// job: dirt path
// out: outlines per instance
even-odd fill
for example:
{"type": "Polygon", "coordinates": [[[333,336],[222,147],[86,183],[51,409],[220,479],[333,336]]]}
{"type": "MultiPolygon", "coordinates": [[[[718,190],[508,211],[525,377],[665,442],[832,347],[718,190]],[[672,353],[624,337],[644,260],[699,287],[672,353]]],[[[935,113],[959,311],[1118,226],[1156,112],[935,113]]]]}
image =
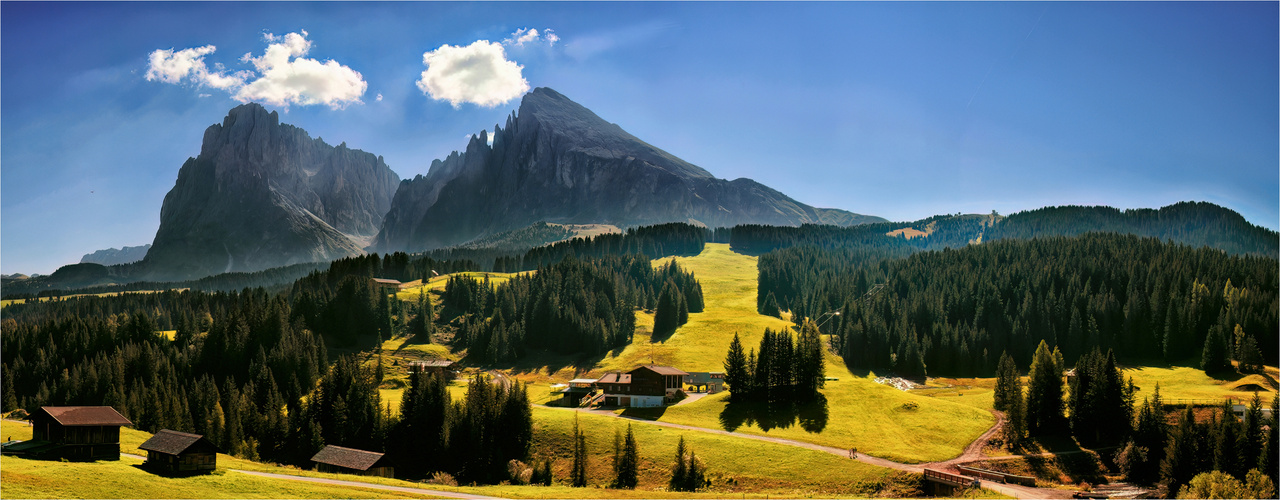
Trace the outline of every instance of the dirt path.
{"type": "MultiPolygon", "coordinates": [[[[809,449],[824,452],[843,457],[849,457],[851,450],[788,439],[732,432],[719,429],[692,426],[619,415],[610,411],[570,408],[544,407],[550,409],[564,411],[576,411],[617,418],[677,429],[723,435],[809,449]]],[[[934,468],[974,460],[968,457],[973,452],[980,459],[982,446],[990,436],[997,432],[1004,420],[997,414],[997,421],[995,425],[966,448],[965,453],[958,457],[947,461],[922,464],[906,464],[859,453],[855,460],[871,465],[921,474],[926,467],[934,468]]],[[[1015,498],[1070,498],[1071,492],[1062,490],[1028,487],[983,481],[981,486],[1015,498]]]]}
{"type": "Polygon", "coordinates": [[[228,469],[228,471],[269,478],[291,480],[333,485],[374,489],[445,498],[472,499],[494,499],[499,498],[486,496],[454,492],[395,486],[361,482],[297,476],[262,472],[228,469]]]}

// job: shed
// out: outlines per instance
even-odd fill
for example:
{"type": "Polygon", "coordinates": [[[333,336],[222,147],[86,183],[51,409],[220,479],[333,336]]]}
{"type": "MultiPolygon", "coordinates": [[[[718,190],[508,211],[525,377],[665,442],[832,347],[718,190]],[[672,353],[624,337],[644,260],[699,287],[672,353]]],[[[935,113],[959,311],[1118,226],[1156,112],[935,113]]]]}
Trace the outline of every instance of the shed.
{"type": "Polygon", "coordinates": [[[146,465],[158,471],[173,474],[191,474],[213,472],[216,468],[216,455],[221,450],[202,435],[180,432],[166,429],[162,429],[138,447],[148,452],[146,465]]]}
{"type": "Polygon", "coordinates": [[[119,441],[120,427],[133,424],[110,406],[44,406],[32,413],[30,419],[32,425],[33,439],[25,443],[26,447],[19,447],[21,453],[35,458],[65,458],[71,460],[118,460],[120,453],[119,441]]]}
{"type": "Polygon", "coordinates": [[[317,470],[321,472],[338,473],[344,473],[384,477],[394,477],[394,469],[383,453],[355,449],[331,445],[327,445],[310,459],[317,464],[317,470]]]}

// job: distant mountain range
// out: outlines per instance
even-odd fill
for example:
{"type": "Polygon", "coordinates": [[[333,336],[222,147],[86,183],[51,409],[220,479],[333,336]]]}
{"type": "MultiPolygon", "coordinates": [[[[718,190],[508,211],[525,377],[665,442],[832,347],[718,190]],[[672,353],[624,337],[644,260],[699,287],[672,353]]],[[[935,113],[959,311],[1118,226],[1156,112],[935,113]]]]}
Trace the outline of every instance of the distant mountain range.
{"type": "Polygon", "coordinates": [[[106,266],[120,264],[125,264],[139,261],[143,259],[151,247],[151,244],[136,246],[126,246],[119,249],[113,248],[101,250],[83,256],[80,263],[94,263],[106,266]]]}
{"type": "Polygon", "coordinates": [[[1208,203],[1181,203],[1157,210],[1118,210],[1108,207],[1050,207],[1001,217],[996,215],[938,216],[913,223],[889,223],[878,217],[809,206],[750,179],[724,180],[641,140],[553,90],[541,87],[527,94],[490,143],[486,130],[473,137],[465,150],[433,162],[427,175],[401,181],[380,156],[311,138],[305,130],[279,122],[279,116],[257,104],[240,105],[205,132],[200,155],[186,160],[161,208],[161,223],[152,245],[97,251],[54,276],[20,280],[5,276],[6,290],[43,290],[110,283],[186,281],[223,273],[247,273],[307,263],[321,263],[365,252],[418,252],[444,248],[515,250],[568,238],[572,231],[560,225],[622,228],[679,221],[714,228],[745,224],[791,226],[809,224],[847,226],[870,224],[866,230],[914,240],[911,244],[922,249],[953,248],[998,238],[1029,238],[1100,231],[1151,236],[1187,244],[1277,257],[1278,233],[1249,223],[1234,211],[1208,203]]]}
{"type": "Polygon", "coordinates": [[[797,225],[809,223],[851,225],[885,220],[838,210],[811,207],[750,179],[724,180],[641,140],[553,90],[540,87],[525,95],[517,112],[495,131],[491,147],[487,130],[475,135],[464,151],[433,162],[427,175],[402,181],[380,231],[370,250],[379,252],[428,250],[462,244],[480,238],[523,228],[540,221],[574,224],[608,224],[625,227],[681,221],[711,227],[726,227],[742,224],[797,225]]]}

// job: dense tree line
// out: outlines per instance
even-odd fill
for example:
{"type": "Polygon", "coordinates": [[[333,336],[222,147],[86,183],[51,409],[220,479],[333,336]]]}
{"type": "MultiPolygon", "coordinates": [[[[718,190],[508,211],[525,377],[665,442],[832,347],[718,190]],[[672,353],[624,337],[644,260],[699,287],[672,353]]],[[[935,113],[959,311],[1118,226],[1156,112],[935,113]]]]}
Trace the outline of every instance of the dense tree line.
{"type": "Polygon", "coordinates": [[[468,317],[457,339],[476,359],[497,362],[513,361],[531,349],[543,349],[566,354],[598,354],[630,343],[635,326],[634,309],[658,307],[660,313],[666,314],[663,304],[674,293],[689,311],[702,309],[701,285],[673,261],[655,269],[644,255],[613,256],[580,260],[572,256],[529,275],[516,276],[496,287],[483,280],[464,276],[450,277],[441,297],[447,312],[468,317]]]}
{"type": "Polygon", "coordinates": [[[1279,348],[1276,338],[1279,282],[1276,259],[1254,256],[1228,256],[1215,249],[1195,248],[1131,236],[1092,234],[1078,237],[996,241],[955,250],[924,252],[893,261],[859,250],[798,247],[765,254],[759,261],[760,295],[771,296],[798,321],[837,311],[842,315],[827,323],[842,342],[842,351],[850,367],[911,373],[927,368],[930,373],[966,376],[994,373],[998,353],[1007,351],[1020,366],[1029,366],[1035,346],[1041,341],[1061,350],[1066,359],[1075,359],[1095,348],[1114,351],[1118,357],[1147,358],[1157,353],[1165,359],[1181,361],[1197,352],[1211,338],[1233,357],[1275,362],[1279,348]],[[888,283],[879,294],[868,294],[879,283],[888,283]]]}
{"type": "Polygon", "coordinates": [[[805,322],[801,328],[799,338],[794,340],[790,332],[766,329],[758,350],[754,349],[745,354],[737,333],[731,343],[724,363],[726,380],[734,402],[750,401],[769,402],[797,401],[809,401],[819,396],[818,390],[825,385],[824,349],[817,327],[811,322],[805,322]]]}
{"type": "Polygon", "coordinates": [[[1024,396],[1017,367],[1010,356],[1002,354],[994,394],[994,408],[1004,412],[1007,420],[1003,435],[1006,444],[1015,448],[1026,438],[1071,434],[1085,445],[1120,445],[1114,456],[1114,462],[1126,480],[1142,484],[1162,484],[1171,496],[1183,497],[1184,488],[1193,477],[1210,472],[1220,472],[1238,481],[1259,483],[1250,474],[1268,477],[1264,483],[1274,486],[1280,467],[1276,460],[1277,433],[1280,398],[1273,398],[1271,416],[1265,419],[1260,397],[1256,394],[1248,406],[1243,419],[1236,419],[1229,398],[1205,421],[1197,418],[1191,407],[1186,408],[1175,426],[1169,424],[1158,384],[1151,395],[1135,406],[1133,384],[1124,382],[1111,351],[1104,356],[1096,349],[1080,357],[1064,389],[1060,353],[1041,341],[1028,372],[1028,386],[1024,396]]]}
{"type": "Polygon", "coordinates": [[[425,372],[411,373],[410,386],[403,395],[399,420],[391,426],[387,450],[395,460],[401,477],[423,477],[435,471],[447,472],[464,482],[495,483],[511,478],[506,465],[513,460],[526,460],[532,438],[532,416],[526,390],[523,385],[496,384],[482,373],[471,380],[466,398],[459,402],[453,402],[447,389],[448,382],[445,377],[425,372]]]}
{"type": "Polygon", "coordinates": [[[291,318],[288,301],[259,290],[234,293],[171,292],[160,294],[133,294],[104,300],[89,298],[23,306],[50,310],[40,313],[29,311],[11,318],[6,307],[3,327],[4,410],[20,407],[31,411],[43,405],[110,405],[131,419],[137,428],[151,432],[164,428],[207,434],[222,448],[238,455],[282,461],[296,460],[282,445],[292,423],[286,415],[300,415],[300,401],[328,370],[324,340],[291,318]],[[156,333],[162,328],[147,311],[163,311],[167,322],[176,323],[177,333],[172,341],[156,333]],[[133,313],[116,313],[116,309],[133,309],[133,313]]]}
{"type": "Polygon", "coordinates": [[[1280,249],[1280,236],[1274,231],[1249,223],[1240,214],[1228,209],[1206,202],[1181,202],[1158,209],[1131,209],[1123,210],[1102,206],[1073,206],[1049,207],[1012,214],[986,232],[986,240],[1043,238],[1055,236],[1075,236],[1091,232],[1105,232],[1136,235],[1198,247],[1207,246],[1223,250],[1230,254],[1256,254],[1276,258],[1280,249]]]}

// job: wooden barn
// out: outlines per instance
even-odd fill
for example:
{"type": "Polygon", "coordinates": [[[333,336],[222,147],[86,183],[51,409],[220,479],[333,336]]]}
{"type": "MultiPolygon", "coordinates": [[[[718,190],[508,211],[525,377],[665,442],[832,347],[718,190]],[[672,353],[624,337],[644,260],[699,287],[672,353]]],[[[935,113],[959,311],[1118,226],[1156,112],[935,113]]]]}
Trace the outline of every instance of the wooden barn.
{"type": "Polygon", "coordinates": [[[343,473],[384,477],[394,477],[394,468],[386,457],[381,453],[331,445],[327,445],[311,459],[317,466],[317,471],[332,473],[343,473]]]}
{"type": "Polygon", "coordinates": [[[120,427],[133,424],[110,406],[45,406],[32,413],[29,418],[32,426],[33,439],[13,446],[6,447],[4,452],[42,459],[95,460],[118,460],[120,456],[120,427]]]}
{"type": "Polygon", "coordinates": [[[169,474],[193,474],[213,472],[216,468],[216,454],[221,451],[212,443],[201,435],[162,429],[138,447],[148,452],[146,465],[156,471],[169,474]]]}

